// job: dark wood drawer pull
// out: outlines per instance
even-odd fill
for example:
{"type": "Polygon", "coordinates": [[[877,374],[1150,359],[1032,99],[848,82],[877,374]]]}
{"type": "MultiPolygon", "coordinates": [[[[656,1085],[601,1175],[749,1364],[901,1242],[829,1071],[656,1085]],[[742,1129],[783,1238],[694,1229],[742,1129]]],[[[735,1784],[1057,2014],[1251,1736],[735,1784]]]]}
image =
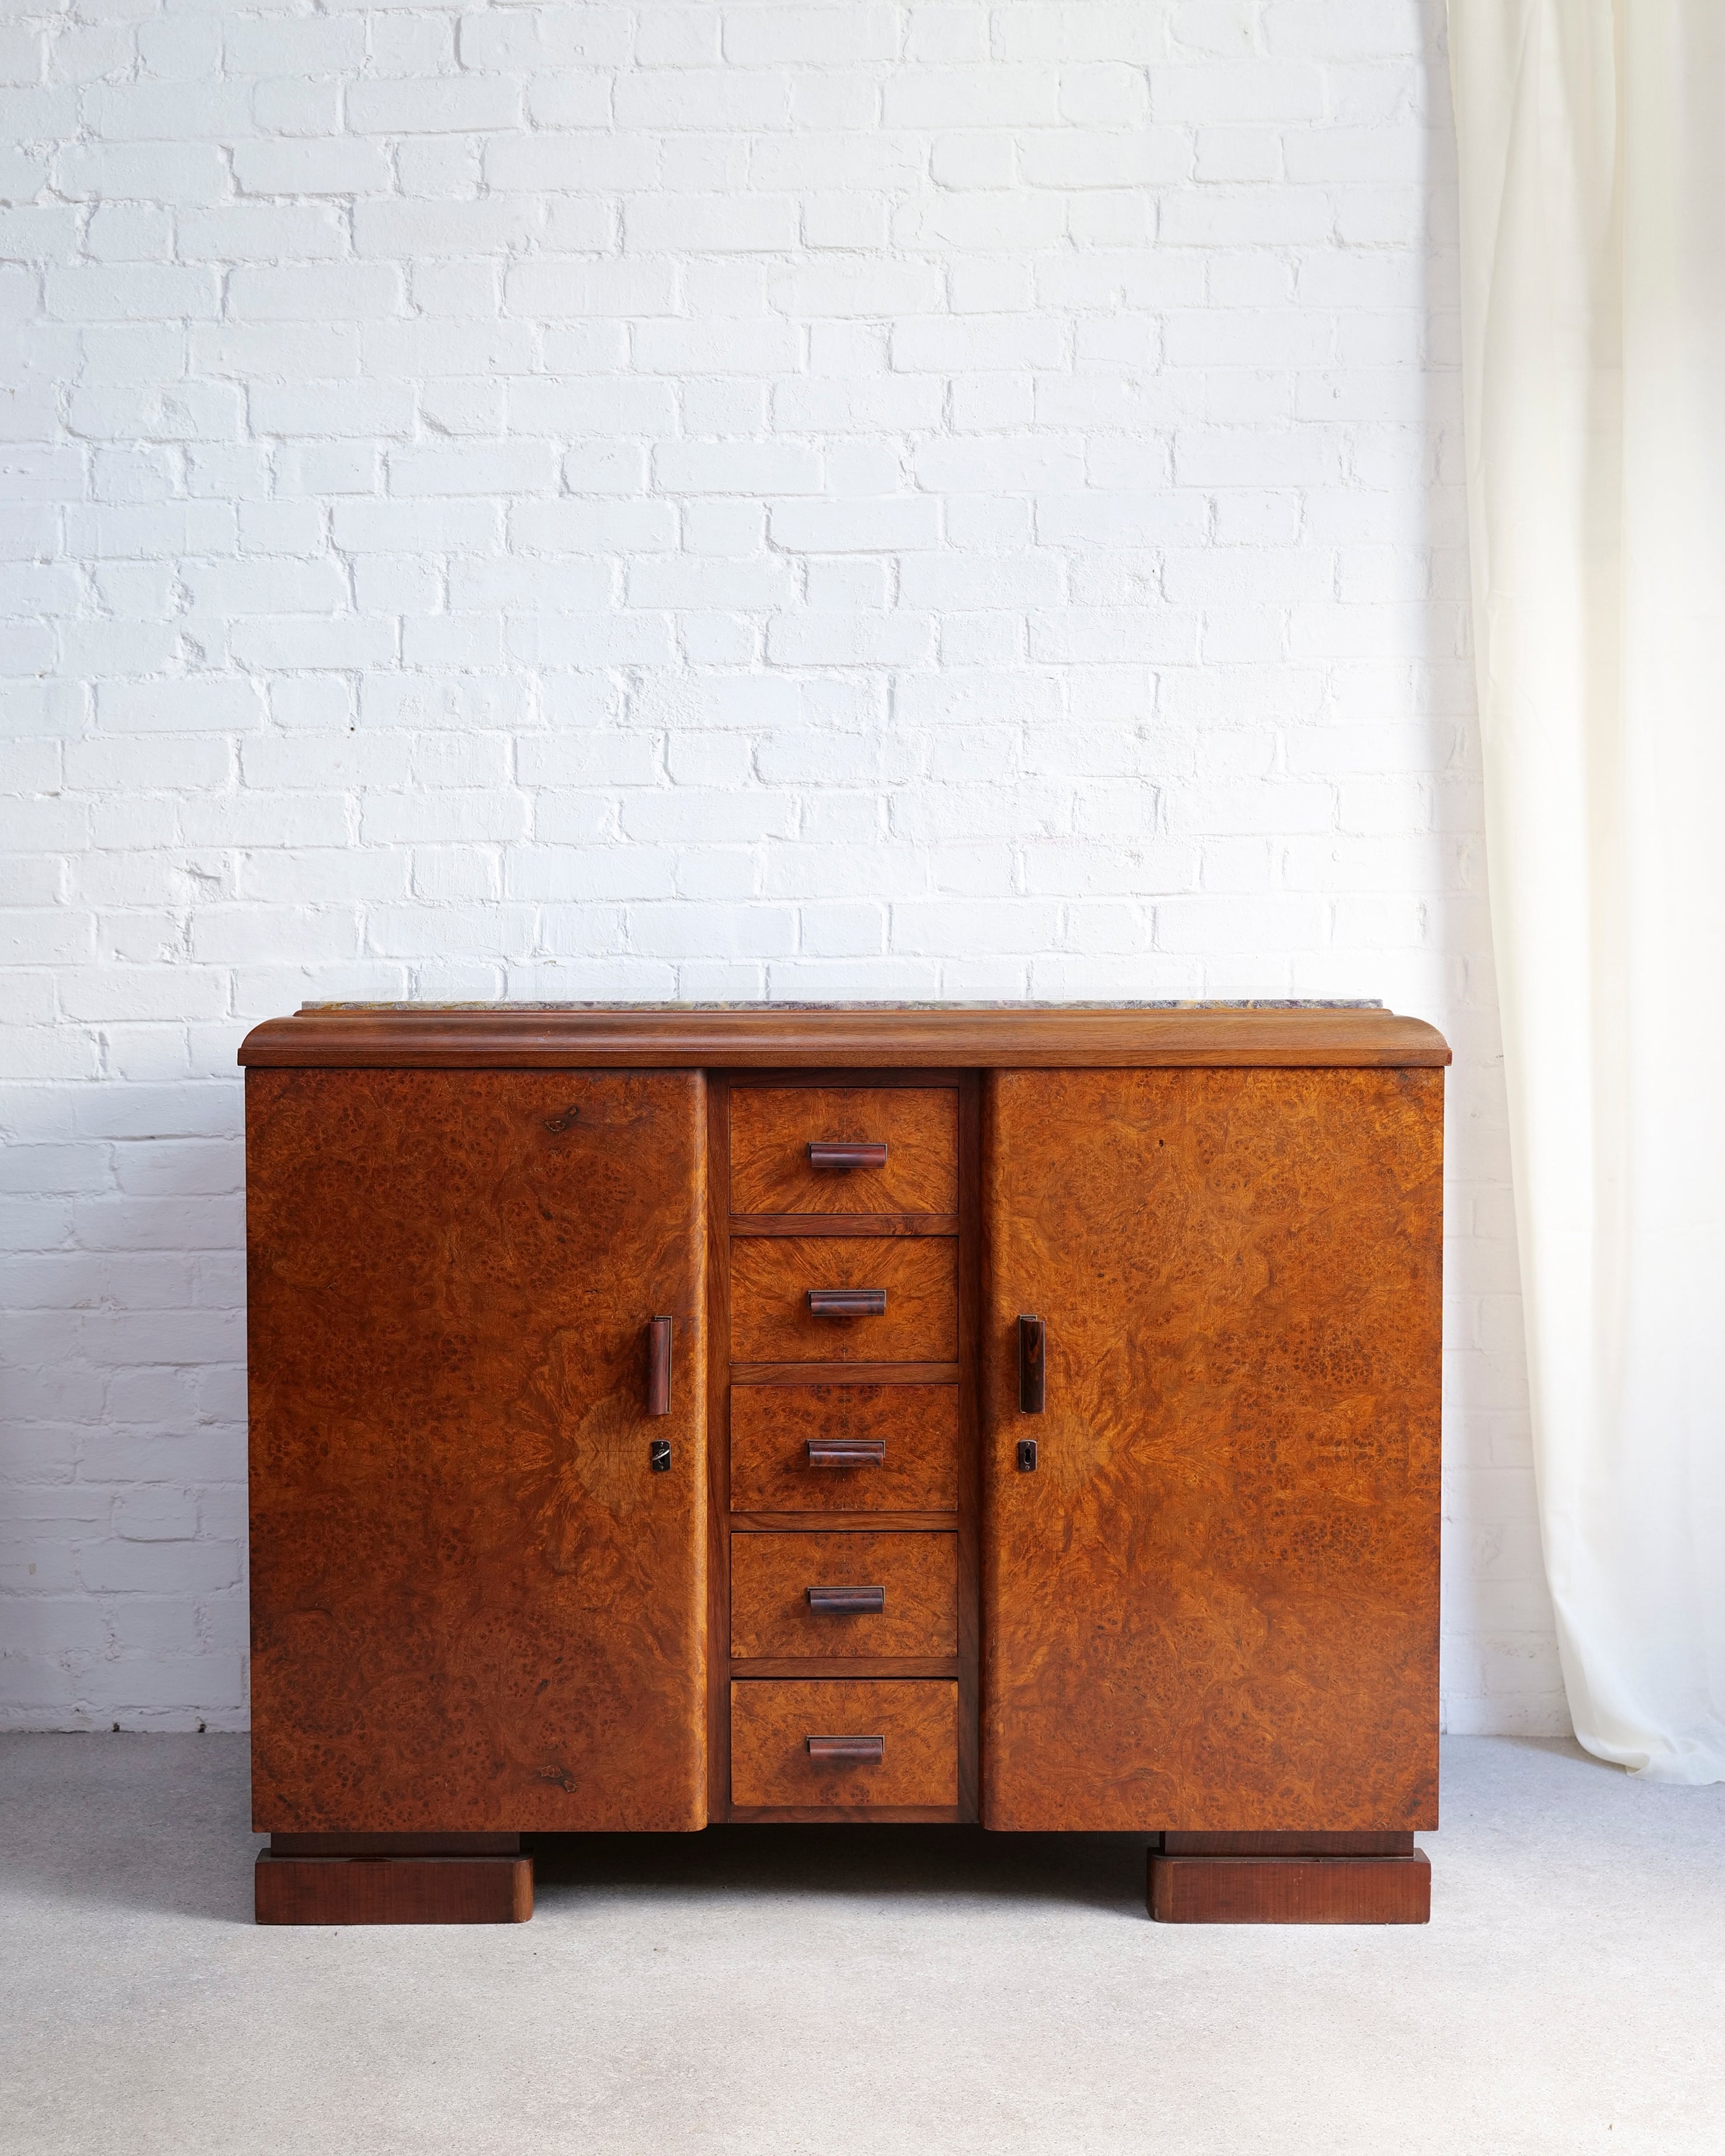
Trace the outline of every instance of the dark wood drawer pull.
{"type": "Polygon", "coordinates": [[[657,1317],[650,1320],[647,1410],[649,1417],[661,1417],[670,1414],[671,1405],[673,1319],[669,1317],[657,1317]]]}
{"type": "Polygon", "coordinates": [[[880,1585],[860,1586],[809,1586],[805,1592],[810,1610],[822,1614],[885,1614],[885,1588],[880,1585]]]}
{"type": "Polygon", "coordinates": [[[883,1169],[888,1163],[888,1145],[883,1142],[854,1142],[810,1141],[807,1148],[810,1167],[824,1168],[883,1169]]]}
{"type": "Polygon", "coordinates": [[[884,1735],[812,1735],[804,1739],[809,1758],[820,1761],[848,1761],[867,1763],[880,1763],[884,1758],[884,1735]]]}
{"type": "Polygon", "coordinates": [[[1035,1316],[1021,1315],[1019,1321],[1020,1413],[1038,1415],[1045,1411],[1045,1322],[1035,1316]]]}
{"type": "Polygon", "coordinates": [[[811,1439],[805,1441],[809,1465],[885,1464],[886,1440],[882,1439],[811,1439]]]}
{"type": "Polygon", "coordinates": [[[810,1314],[819,1317],[842,1318],[886,1315],[887,1301],[886,1289],[853,1288],[809,1289],[806,1300],[810,1314]]]}

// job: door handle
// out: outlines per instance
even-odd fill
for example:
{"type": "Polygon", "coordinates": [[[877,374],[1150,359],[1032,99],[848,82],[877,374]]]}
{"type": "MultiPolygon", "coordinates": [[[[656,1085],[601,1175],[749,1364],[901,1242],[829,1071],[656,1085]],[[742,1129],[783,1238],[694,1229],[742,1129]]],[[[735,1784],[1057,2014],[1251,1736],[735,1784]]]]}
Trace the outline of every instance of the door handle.
{"type": "Polygon", "coordinates": [[[884,1735],[817,1735],[810,1734],[804,1738],[809,1758],[819,1761],[845,1760],[869,1763],[880,1763],[884,1758],[884,1735]]]}
{"type": "Polygon", "coordinates": [[[885,1588],[880,1585],[865,1586],[810,1586],[804,1591],[810,1610],[820,1614],[885,1614],[885,1588]]]}
{"type": "Polygon", "coordinates": [[[651,1319],[649,1328],[649,1364],[646,1411],[649,1417],[663,1417],[671,1411],[673,1318],[665,1315],[651,1319]]]}
{"type": "Polygon", "coordinates": [[[863,1168],[879,1170],[886,1167],[889,1145],[883,1142],[854,1142],[817,1141],[809,1142],[807,1149],[809,1165],[814,1168],[863,1168]]]}
{"type": "Polygon", "coordinates": [[[807,1291],[807,1305],[810,1315],[838,1318],[886,1315],[886,1291],[883,1289],[855,1288],[816,1288],[807,1291]]]}
{"type": "Polygon", "coordinates": [[[886,1440],[882,1439],[810,1439],[805,1441],[809,1465],[885,1464],[886,1440]]]}
{"type": "Polygon", "coordinates": [[[1045,1409],[1045,1323],[1040,1317],[1021,1315],[1019,1319],[1019,1412],[1025,1414],[1041,1414],[1045,1409]]]}

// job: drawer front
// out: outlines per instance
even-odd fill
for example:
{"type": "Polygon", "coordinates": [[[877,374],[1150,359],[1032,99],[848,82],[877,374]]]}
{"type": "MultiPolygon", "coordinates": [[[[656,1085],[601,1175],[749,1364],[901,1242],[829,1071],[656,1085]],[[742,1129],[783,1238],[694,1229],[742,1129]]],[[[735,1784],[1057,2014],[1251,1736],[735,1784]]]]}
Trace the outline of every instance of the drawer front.
{"type": "Polygon", "coordinates": [[[742,1362],[891,1361],[952,1362],[957,1358],[957,1242],[955,1238],[824,1237],[735,1237],[731,1243],[732,1355],[742,1362]],[[837,1290],[884,1291],[886,1309],[879,1315],[820,1316],[809,1308],[809,1292],[837,1290]]]}
{"type": "Polygon", "coordinates": [[[731,1094],[731,1209],[741,1214],[955,1214],[957,1209],[957,1094],[949,1088],[737,1088],[731,1094]],[[810,1159],[809,1147],[847,1144],[886,1147],[885,1164],[818,1164],[810,1159]]]}
{"type": "Polygon", "coordinates": [[[957,1800],[957,1685],[943,1680],[742,1681],[731,1685],[731,1794],[734,1805],[860,1808],[956,1806],[957,1800]],[[809,1738],[880,1739],[879,1758],[823,1758],[810,1752],[809,1738]]]}
{"type": "Polygon", "coordinates": [[[733,1658],[767,1657],[950,1656],[957,1654],[957,1537],[944,1532],[737,1532],[731,1537],[731,1651],[733,1658]],[[879,1608],[830,1607],[834,1599],[879,1602],[879,1608]]]}
{"type": "Polygon", "coordinates": [[[732,1511],[955,1511],[958,1502],[958,1388],[953,1385],[738,1385],[731,1393],[731,1505],[732,1511]]]}

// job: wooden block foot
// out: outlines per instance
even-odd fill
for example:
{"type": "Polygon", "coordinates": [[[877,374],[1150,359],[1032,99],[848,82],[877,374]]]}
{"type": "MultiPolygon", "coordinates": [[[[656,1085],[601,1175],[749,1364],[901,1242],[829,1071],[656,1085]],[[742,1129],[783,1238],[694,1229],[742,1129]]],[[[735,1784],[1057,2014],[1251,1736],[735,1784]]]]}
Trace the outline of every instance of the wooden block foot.
{"type": "Polygon", "coordinates": [[[533,1907],[532,1857],[518,1855],[303,1856],[262,1851],[255,1866],[255,1919],[259,1924],[316,1924],[323,1925],[518,1922],[530,1919],[533,1907]]]}
{"type": "Polygon", "coordinates": [[[1158,1922],[1192,1923],[1409,1924],[1430,1922],[1431,1871],[1425,1855],[1419,1853],[1375,1856],[1150,1855],[1147,1901],[1150,1916],[1158,1922]]]}

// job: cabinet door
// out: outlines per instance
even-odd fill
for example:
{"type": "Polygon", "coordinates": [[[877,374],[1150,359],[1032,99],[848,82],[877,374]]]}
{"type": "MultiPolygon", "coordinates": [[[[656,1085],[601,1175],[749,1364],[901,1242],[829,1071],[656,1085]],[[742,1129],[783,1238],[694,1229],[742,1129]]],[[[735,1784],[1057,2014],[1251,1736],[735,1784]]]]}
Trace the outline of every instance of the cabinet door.
{"type": "Polygon", "coordinates": [[[1004,1072],[986,1090],[984,1192],[988,1255],[984,1441],[983,1820],[999,1828],[1223,1830],[1413,1829],[1436,1825],[1442,1091],[1438,1071],[1235,1070],[1004,1072]],[[1045,1322],[1045,1409],[1020,1413],[1018,1319],[1045,1322]],[[1034,1471],[1019,1469],[1018,1440],[1034,1439],[1034,1471]]]}
{"type": "Polygon", "coordinates": [[[273,1070],[249,1075],[247,1104],[254,1821],[259,1830],[408,1831],[696,1828],[705,1823],[703,1094],[699,1074],[273,1070]],[[647,1414],[650,1321],[674,1319],[670,1413],[647,1414]],[[669,1469],[653,1471],[653,1441],[670,1442],[669,1469]]]}

